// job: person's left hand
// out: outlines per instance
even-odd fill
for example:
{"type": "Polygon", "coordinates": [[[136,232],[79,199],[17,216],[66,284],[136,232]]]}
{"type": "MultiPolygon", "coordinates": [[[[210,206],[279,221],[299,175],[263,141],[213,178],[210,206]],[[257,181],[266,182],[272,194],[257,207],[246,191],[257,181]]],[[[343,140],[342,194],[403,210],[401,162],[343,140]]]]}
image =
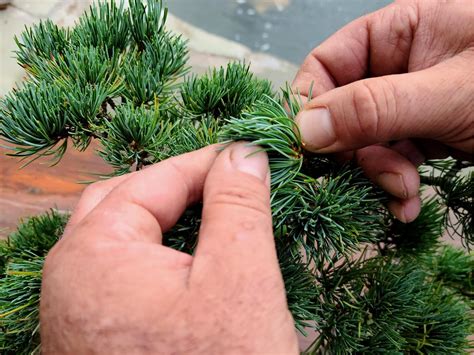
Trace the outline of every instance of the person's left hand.
{"type": "Polygon", "coordinates": [[[270,211],[268,158],[264,152],[248,155],[256,149],[237,142],[217,155],[215,146],[164,161],[145,170],[92,185],[85,192],[69,222],[63,237],[47,256],[43,273],[40,313],[42,354],[136,354],[149,353],[204,354],[299,353],[294,323],[286,302],[284,286],[276,255],[270,211]],[[162,235],[174,225],[187,206],[202,199],[204,208],[197,249],[193,257],[162,245],[162,235]]]}

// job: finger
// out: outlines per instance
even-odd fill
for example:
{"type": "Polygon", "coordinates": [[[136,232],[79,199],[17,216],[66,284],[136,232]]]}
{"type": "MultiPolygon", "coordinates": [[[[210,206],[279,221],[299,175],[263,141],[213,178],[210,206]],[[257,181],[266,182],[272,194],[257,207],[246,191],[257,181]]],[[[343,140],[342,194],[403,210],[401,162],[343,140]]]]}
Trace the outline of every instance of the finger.
{"type": "Polygon", "coordinates": [[[212,146],[163,161],[137,173],[116,187],[84,218],[83,222],[89,229],[94,230],[94,235],[104,238],[108,237],[116,239],[161,242],[162,232],[166,231],[174,225],[187,206],[200,200],[206,176],[212,164],[218,153],[216,146],[212,146]]]}
{"type": "Polygon", "coordinates": [[[104,181],[96,182],[90,185],[84,190],[78,203],[74,209],[74,211],[70,218],[66,228],[66,232],[73,229],[77,224],[81,222],[83,218],[89,214],[114,188],[129,178],[133,173],[112,178],[104,181]]]}
{"type": "Polygon", "coordinates": [[[457,149],[466,150],[472,149],[474,124],[471,116],[474,108],[471,98],[474,87],[473,73],[468,73],[463,69],[470,63],[463,55],[446,61],[428,69],[414,73],[388,76],[363,80],[332,90],[312,100],[296,117],[306,149],[321,153],[329,153],[354,149],[374,144],[410,138],[427,138],[441,141],[457,149]]]}
{"type": "Polygon", "coordinates": [[[461,151],[440,143],[433,140],[424,140],[420,139],[416,141],[417,146],[421,152],[425,155],[427,159],[444,159],[451,156],[456,159],[460,160],[469,161],[473,161],[474,157],[473,155],[474,147],[472,147],[470,151],[461,151]]]}
{"type": "Polygon", "coordinates": [[[395,199],[389,202],[388,202],[387,206],[390,212],[399,220],[404,223],[408,223],[412,222],[416,219],[420,212],[421,208],[421,201],[419,196],[416,196],[406,200],[400,200],[395,199]]]}
{"type": "Polygon", "coordinates": [[[401,199],[408,199],[417,196],[419,192],[420,180],[418,172],[415,166],[407,159],[395,151],[387,147],[381,146],[371,146],[356,151],[356,157],[357,161],[369,179],[380,186],[389,193],[394,196],[401,199]]]}
{"type": "Polygon", "coordinates": [[[255,275],[274,275],[281,278],[275,250],[270,205],[269,172],[267,153],[262,152],[254,153],[259,148],[242,143],[237,143],[225,150],[217,159],[210,171],[205,183],[202,220],[198,244],[191,273],[197,277],[205,275],[213,280],[219,279],[225,282],[237,279],[246,280],[254,280],[255,275]]]}
{"type": "Polygon", "coordinates": [[[394,150],[407,159],[416,167],[420,166],[426,159],[424,155],[418,147],[410,140],[401,140],[403,141],[398,141],[390,145],[390,149],[394,150]]]}
{"type": "Polygon", "coordinates": [[[418,22],[418,10],[413,4],[393,4],[360,18],[347,25],[330,37],[310,53],[304,61],[296,76],[292,86],[295,91],[299,90],[302,96],[308,96],[310,86],[313,85],[313,94],[319,95],[334,88],[365,78],[369,75],[376,76],[406,72],[415,28],[418,22]]]}

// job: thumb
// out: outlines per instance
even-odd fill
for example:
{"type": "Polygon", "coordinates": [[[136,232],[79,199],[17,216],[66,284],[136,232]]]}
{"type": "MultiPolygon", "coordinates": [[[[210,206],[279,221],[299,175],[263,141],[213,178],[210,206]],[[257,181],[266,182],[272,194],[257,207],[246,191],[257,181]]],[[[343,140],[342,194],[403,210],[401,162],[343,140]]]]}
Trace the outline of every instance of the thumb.
{"type": "Polygon", "coordinates": [[[466,151],[472,149],[472,117],[472,77],[466,74],[464,58],[454,58],[430,68],[412,73],[386,76],[358,81],[329,91],[313,99],[296,117],[306,149],[315,152],[330,153],[355,149],[378,143],[410,138],[421,138],[434,139],[458,149],[466,151]]]}
{"type": "Polygon", "coordinates": [[[268,275],[268,271],[281,280],[275,248],[272,226],[270,203],[270,188],[268,159],[266,154],[257,147],[240,142],[232,145],[223,151],[217,158],[210,170],[206,179],[204,188],[202,221],[192,274],[200,274],[211,279],[216,283],[216,278],[227,285],[236,280],[246,281],[255,280],[256,275],[268,275]]]}

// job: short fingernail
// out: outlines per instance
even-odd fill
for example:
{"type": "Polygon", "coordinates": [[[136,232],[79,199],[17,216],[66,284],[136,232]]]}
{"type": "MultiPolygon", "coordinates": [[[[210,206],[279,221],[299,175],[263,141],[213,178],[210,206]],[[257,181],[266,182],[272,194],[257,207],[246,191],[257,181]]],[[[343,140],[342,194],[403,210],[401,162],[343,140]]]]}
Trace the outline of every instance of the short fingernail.
{"type": "Polygon", "coordinates": [[[378,185],[379,185],[393,195],[404,199],[408,198],[408,194],[407,189],[404,182],[403,177],[401,174],[385,172],[378,175],[376,179],[378,185]]]}
{"type": "Polygon", "coordinates": [[[416,219],[420,212],[420,205],[415,203],[405,203],[403,207],[403,212],[405,223],[410,223],[414,221],[416,219]]]}
{"type": "Polygon", "coordinates": [[[267,154],[263,151],[259,151],[261,148],[257,146],[252,146],[247,143],[240,142],[242,143],[237,143],[231,146],[230,159],[233,167],[239,171],[245,173],[252,175],[256,177],[265,182],[269,171],[268,159],[267,154]]]}
{"type": "Polygon", "coordinates": [[[336,137],[330,113],[328,109],[323,107],[302,111],[296,116],[296,121],[299,127],[303,141],[307,150],[315,150],[322,149],[331,145],[336,141],[336,137]]]}

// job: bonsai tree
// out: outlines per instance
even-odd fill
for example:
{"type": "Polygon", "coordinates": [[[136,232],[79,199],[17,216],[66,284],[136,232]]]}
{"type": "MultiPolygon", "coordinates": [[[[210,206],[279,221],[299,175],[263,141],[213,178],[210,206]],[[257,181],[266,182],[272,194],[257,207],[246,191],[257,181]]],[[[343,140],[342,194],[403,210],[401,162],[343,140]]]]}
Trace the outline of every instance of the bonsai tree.
{"type": "MultiPolygon", "coordinates": [[[[313,342],[305,353],[416,353],[451,354],[467,352],[472,328],[473,272],[474,258],[464,250],[442,244],[441,237],[445,232],[460,239],[466,250],[473,246],[473,173],[469,162],[451,159],[428,162],[419,169],[426,194],[420,216],[412,223],[404,224],[393,218],[384,206],[387,196],[367,179],[353,162],[341,164],[329,156],[312,154],[304,150],[298,129],[293,120],[303,103],[297,94],[287,88],[275,91],[270,82],[254,77],[246,63],[232,62],[225,67],[211,69],[202,76],[188,75],[186,40],[166,30],[167,10],[160,0],[130,0],[128,7],[114,2],[97,4],[79,19],[74,28],[61,28],[48,20],[26,29],[17,40],[17,62],[28,72],[27,80],[0,101],[0,135],[11,147],[11,154],[29,163],[39,157],[49,157],[55,165],[71,145],[77,150],[85,150],[94,139],[100,143],[98,153],[115,171],[109,176],[124,174],[157,162],[210,144],[244,140],[261,147],[270,156],[272,204],[277,252],[286,288],[288,304],[298,331],[305,337],[311,330],[313,342]]],[[[69,216],[52,211],[23,221],[0,247],[0,349],[3,354],[40,353],[38,309],[43,261],[48,251],[61,236],[69,216]]],[[[194,253],[202,206],[198,204],[188,209],[176,226],[164,236],[164,244],[187,253],[194,253]]]]}

